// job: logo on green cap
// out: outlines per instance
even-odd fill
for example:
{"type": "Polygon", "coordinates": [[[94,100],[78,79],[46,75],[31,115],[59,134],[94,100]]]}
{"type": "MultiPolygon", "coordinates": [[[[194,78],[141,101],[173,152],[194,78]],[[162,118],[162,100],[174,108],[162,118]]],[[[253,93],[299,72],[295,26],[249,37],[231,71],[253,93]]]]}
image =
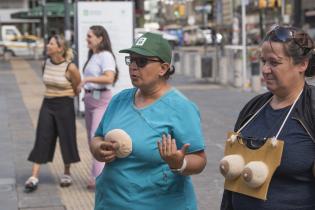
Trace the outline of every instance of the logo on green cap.
{"type": "Polygon", "coordinates": [[[145,42],[147,39],[146,37],[140,37],[137,41],[135,45],[138,46],[143,46],[145,42]]]}

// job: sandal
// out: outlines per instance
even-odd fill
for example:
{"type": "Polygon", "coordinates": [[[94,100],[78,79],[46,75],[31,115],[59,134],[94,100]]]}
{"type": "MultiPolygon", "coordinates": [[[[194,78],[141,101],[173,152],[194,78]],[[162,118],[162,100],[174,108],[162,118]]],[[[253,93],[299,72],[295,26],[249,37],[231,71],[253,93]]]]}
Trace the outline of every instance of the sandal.
{"type": "Polygon", "coordinates": [[[35,191],[37,189],[39,181],[38,178],[37,178],[33,176],[32,176],[30,177],[29,177],[25,183],[24,192],[29,193],[35,191]]]}
{"type": "Polygon", "coordinates": [[[69,187],[72,183],[72,177],[70,175],[64,174],[63,174],[60,179],[60,186],[63,187],[69,187]]]}

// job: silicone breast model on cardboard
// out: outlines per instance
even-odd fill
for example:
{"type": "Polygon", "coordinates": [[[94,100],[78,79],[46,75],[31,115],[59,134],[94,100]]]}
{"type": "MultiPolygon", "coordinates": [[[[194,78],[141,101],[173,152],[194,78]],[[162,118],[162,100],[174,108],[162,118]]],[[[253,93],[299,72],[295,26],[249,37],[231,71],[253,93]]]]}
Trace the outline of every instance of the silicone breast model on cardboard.
{"type": "Polygon", "coordinates": [[[131,138],[124,130],[120,129],[114,129],[110,131],[105,135],[105,141],[114,141],[118,143],[118,147],[116,151],[116,156],[119,158],[123,158],[129,156],[132,151],[132,142],[131,138]]]}
{"type": "Polygon", "coordinates": [[[269,171],[268,166],[262,161],[252,161],[247,164],[246,165],[242,173],[242,177],[247,185],[250,187],[255,188],[260,187],[267,179],[269,171]]]}
{"type": "Polygon", "coordinates": [[[227,179],[232,180],[236,179],[241,174],[243,169],[245,165],[245,162],[242,156],[237,154],[232,154],[234,155],[229,155],[224,157],[220,162],[220,171],[223,176],[227,179]]]}

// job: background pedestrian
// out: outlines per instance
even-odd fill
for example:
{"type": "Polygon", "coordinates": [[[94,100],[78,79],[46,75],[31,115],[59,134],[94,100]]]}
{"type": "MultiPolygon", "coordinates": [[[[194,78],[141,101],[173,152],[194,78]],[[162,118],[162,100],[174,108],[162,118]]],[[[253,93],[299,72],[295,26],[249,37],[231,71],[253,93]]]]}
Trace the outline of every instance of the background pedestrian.
{"type": "MultiPolygon", "coordinates": [[[[87,34],[87,44],[89,49],[87,62],[85,63],[83,71],[84,77],[79,87],[79,89],[83,88],[85,93],[83,98],[85,107],[85,120],[89,144],[99,124],[108,104],[112,97],[112,93],[111,89],[113,85],[117,81],[119,72],[117,66],[114,54],[113,53],[110,39],[106,30],[103,26],[95,25],[96,26],[91,26],[87,34]]],[[[93,157],[92,162],[91,173],[87,185],[88,189],[95,189],[95,179],[101,172],[104,166],[104,163],[96,161],[93,157]]]]}
{"type": "Polygon", "coordinates": [[[40,164],[44,164],[53,160],[57,137],[59,138],[62,157],[65,165],[64,168],[64,173],[60,178],[60,184],[63,188],[72,184],[72,180],[70,172],[70,164],[80,161],[77,147],[74,102],[74,96],[78,93],[77,88],[81,81],[80,74],[76,66],[72,61],[73,56],[72,49],[69,48],[64,38],[59,35],[53,35],[50,39],[47,45],[47,54],[49,58],[45,62],[43,68],[43,81],[46,87],[43,102],[40,110],[36,132],[36,138],[34,146],[29,156],[28,160],[34,162],[32,169],[32,176],[28,178],[25,184],[25,192],[31,192],[37,189],[39,181],[40,164]]]}

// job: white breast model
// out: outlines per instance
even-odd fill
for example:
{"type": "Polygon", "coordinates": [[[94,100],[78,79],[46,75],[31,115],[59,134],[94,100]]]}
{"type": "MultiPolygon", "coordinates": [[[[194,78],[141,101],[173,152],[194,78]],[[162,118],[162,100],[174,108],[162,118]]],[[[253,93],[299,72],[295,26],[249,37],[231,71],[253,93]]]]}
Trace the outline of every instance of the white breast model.
{"type": "Polygon", "coordinates": [[[112,129],[114,130],[110,130],[105,136],[105,141],[113,141],[118,143],[118,147],[116,151],[116,156],[119,158],[123,158],[129,156],[132,151],[132,142],[131,138],[124,130],[120,129],[112,129]]]}
{"type": "Polygon", "coordinates": [[[267,180],[269,171],[268,166],[262,161],[250,161],[245,167],[241,175],[243,179],[248,186],[252,188],[257,188],[259,187],[267,180]]]}
{"type": "Polygon", "coordinates": [[[242,156],[237,154],[232,154],[234,155],[229,155],[224,157],[220,162],[220,171],[223,176],[227,179],[229,180],[233,180],[237,178],[241,174],[243,169],[244,169],[245,163],[245,162],[242,156]]]}

